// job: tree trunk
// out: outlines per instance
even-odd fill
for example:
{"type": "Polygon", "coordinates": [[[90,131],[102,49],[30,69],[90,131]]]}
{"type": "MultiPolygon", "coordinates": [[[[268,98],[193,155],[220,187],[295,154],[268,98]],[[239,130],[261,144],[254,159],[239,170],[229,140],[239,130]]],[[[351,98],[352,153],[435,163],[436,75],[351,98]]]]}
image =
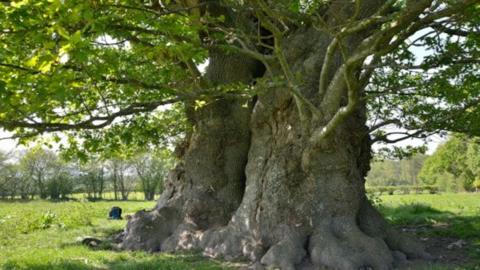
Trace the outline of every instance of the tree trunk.
{"type": "Polygon", "coordinates": [[[299,123],[300,121],[294,101],[287,91],[278,89],[259,99],[252,116],[253,132],[248,164],[246,168],[247,184],[243,201],[228,226],[219,230],[211,230],[202,235],[200,245],[210,255],[228,258],[247,257],[264,265],[280,267],[282,269],[295,269],[310,265],[331,267],[337,269],[358,269],[364,267],[373,267],[373,269],[389,269],[403,258],[416,258],[425,255],[421,247],[406,238],[392,231],[365,197],[364,178],[370,157],[370,145],[366,133],[365,118],[360,111],[345,122],[326,143],[319,147],[312,146],[299,123]]]}
{"type": "MultiPolygon", "coordinates": [[[[249,120],[250,122],[251,105],[248,100],[226,98],[213,101],[200,108],[189,107],[187,114],[194,130],[188,137],[183,151],[177,152],[184,152],[181,161],[169,175],[164,185],[165,189],[155,208],[151,211],[141,211],[135,214],[129,222],[126,228],[122,247],[126,249],[141,249],[153,251],[164,250],[174,251],[180,247],[187,248],[193,247],[192,239],[196,238],[195,232],[226,225],[242,200],[245,183],[245,174],[244,170],[250,143],[249,120]]],[[[256,67],[256,63],[240,55],[212,52],[206,74],[207,79],[213,84],[240,82],[249,83],[252,79],[253,71],[256,67]]]]}
{"type": "Polygon", "coordinates": [[[118,189],[119,191],[118,184],[118,166],[117,161],[112,161],[112,170],[113,174],[112,178],[113,186],[114,196],[114,200],[117,201],[118,199],[118,189]]]}
{"type": "MultiPolygon", "coordinates": [[[[364,179],[369,168],[371,145],[366,124],[365,105],[360,104],[354,113],[348,117],[319,145],[311,142],[314,128],[325,125],[327,120],[317,122],[303,120],[295,99],[287,88],[278,87],[267,91],[258,97],[251,114],[236,100],[222,100],[214,102],[195,112],[194,127],[183,161],[170,176],[166,189],[154,210],[138,212],[128,223],[122,244],[124,248],[169,251],[180,249],[201,248],[206,255],[231,259],[245,257],[261,266],[271,266],[283,269],[308,269],[325,266],[336,269],[388,269],[401,264],[408,258],[428,257],[421,245],[391,228],[365,197],[364,179]],[[247,121],[250,120],[251,138],[247,121]]],[[[283,45],[287,60],[295,74],[301,74],[302,92],[313,104],[318,105],[318,76],[330,38],[320,35],[313,29],[298,29],[283,45]]],[[[230,72],[240,74],[238,63],[234,56],[225,56],[218,62],[214,55],[209,70],[210,78],[230,72]],[[217,64],[223,68],[214,68],[217,64]]],[[[332,62],[331,70],[338,69],[342,62],[338,54],[332,62]]],[[[359,43],[351,39],[346,50],[352,50],[359,43]]],[[[222,78],[216,82],[229,81],[222,78]]]]}

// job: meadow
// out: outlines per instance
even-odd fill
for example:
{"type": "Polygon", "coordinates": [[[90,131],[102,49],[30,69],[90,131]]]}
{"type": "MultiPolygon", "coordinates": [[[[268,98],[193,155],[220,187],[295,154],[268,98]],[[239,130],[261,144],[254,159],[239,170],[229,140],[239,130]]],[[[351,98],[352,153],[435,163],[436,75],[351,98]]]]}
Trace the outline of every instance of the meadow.
{"type": "MultiPolygon", "coordinates": [[[[126,214],[153,207],[156,202],[136,201],[106,201],[90,202],[81,200],[61,202],[36,201],[0,201],[0,269],[31,269],[35,270],[60,269],[82,270],[87,269],[172,269],[235,269],[238,265],[203,258],[198,254],[192,253],[172,254],[151,254],[143,252],[119,252],[102,246],[96,249],[89,248],[79,243],[78,239],[87,236],[104,238],[121,230],[125,226],[126,220],[107,220],[107,213],[112,206],[120,206],[126,214]]],[[[419,194],[415,195],[396,195],[375,197],[375,204],[390,222],[402,230],[417,234],[433,251],[434,255],[444,257],[434,261],[436,266],[429,266],[424,269],[480,269],[475,267],[480,264],[480,194],[419,194]],[[460,241],[464,241],[459,247],[447,248],[453,243],[460,241]]]]}

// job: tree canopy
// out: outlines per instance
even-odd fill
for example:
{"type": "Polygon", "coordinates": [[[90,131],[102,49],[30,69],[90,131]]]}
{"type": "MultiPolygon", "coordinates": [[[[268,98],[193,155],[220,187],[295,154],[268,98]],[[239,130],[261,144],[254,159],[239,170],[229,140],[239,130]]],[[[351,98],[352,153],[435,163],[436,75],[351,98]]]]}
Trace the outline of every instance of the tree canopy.
{"type": "Polygon", "coordinates": [[[206,11],[209,1],[154,1],[150,2],[97,0],[93,1],[23,0],[19,1],[3,1],[0,5],[0,126],[20,138],[27,138],[47,132],[68,132],[70,149],[100,150],[124,143],[165,143],[186,130],[184,105],[196,108],[223,95],[252,96],[272,85],[286,84],[292,92],[307,122],[316,123],[317,119],[328,120],[318,128],[312,139],[319,140],[327,135],[361,102],[366,102],[369,110],[371,130],[375,142],[393,142],[412,137],[422,138],[446,130],[480,135],[480,86],[479,78],[480,7],[475,0],[443,1],[386,1],[376,13],[365,16],[361,0],[355,1],[353,5],[340,5],[336,15],[326,11],[330,5],[339,5],[336,1],[217,1],[217,3],[253,19],[262,30],[252,36],[251,25],[239,23],[235,28],[224,26],[228,16],[206,11]],[[332,37],[323,64],[326,68],[318,75],[320,102],[311,103],[300,90],[305,79],[301,74],[294,74],[285,60],[283,41],[300,26],[311,25],[332,37]],[[199,66],[208,60],[210,52],[217,49],[242,53],[264,63],[267,69],[265,77],[270,83],[259,81],[251,87],[239,84],[215,85],[205,78],[199,66]],[[363,31],[367,32],[356,51],[347,53],[344,42],[363,31]],[[345,64],[333,74],[327,68],[340,56],[345,64]],[[268,69],[282,69],[282,76],[270,77],[268,69]],[[415,48],[428,52],[422,59],[416,58],[415,48]],[[339,20],[352,9],[355,16],[344,20],[339,20]],[[266,42],[265,30],[272,35],[273,43],[266,42]],[[338,99],[346,94],[347,100],[338,99]],[[410,20],[419,15],[420,20],[410,20]],[[348,90],[339,86],[348,85],[348,90]]]}
{"type": "Polygon", "coordinates": [[[419,176],[422,181],[428,184],[434,184],[448,186],[454,186],[449,189],[458,189],[472,190],[475,186],[475,181],[480,179],[480,165],[479,161],[480,151],[480,142],[478,137],[471,137],[460,134],[455,134],[444,144],[440,146],[434,154],[425,160],[425,164],[420,172],[419,176]],[[456,186],[458,181],[459,187],[456,186]]]}

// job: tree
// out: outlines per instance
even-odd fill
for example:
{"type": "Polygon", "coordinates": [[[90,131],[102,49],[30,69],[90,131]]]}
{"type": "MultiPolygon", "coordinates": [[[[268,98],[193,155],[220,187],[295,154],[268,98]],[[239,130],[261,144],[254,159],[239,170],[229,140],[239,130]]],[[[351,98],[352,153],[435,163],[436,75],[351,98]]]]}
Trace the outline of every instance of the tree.
{"type": "Polygon", "coordinates": [[[114,192],[115,200],[118,200],[117,194],[117,190],[120,194],[122,200],[128,200],[129,193],[134,189],[135,183],[135,179],[132,174],[132,164],[124,157],[117,157],[109,160],[110,163],[111,177],[114,188],[114,192]]]}
{"type": "Polygon", "coordinates": [[[463,190],[473,190],[475,180],[480,177],[478,166],[478,156],[480,155],[478,138],[459,134],[453,134],[453,136],[444,144],[439,147],[434,154],[427,159],[419,175],[423,182],[428,183],[435,183],[442,182],[443,186],[451,185],[453,184],[454,188],[448,188],[456,191],[463,190]],[[453,180],[455,183],[451,183],[453,180]]]}
{"type": "Polygon", "coordinates": [[[423,165],[425,159],[425,155],[419,154],[417,154],[408,159],[405,159],[400,162],[401,169],[402,173],[402,179],[405,179],[406,182],[411,185],[418,186],[419,184],[417,178],[418,175],[423,165]]]}
{"type": "Polygon", "coordinates": [[[467,155],[467,165],[473,176],[472,187],[473,189],[474,187],[477,192],[480,187],[480,138],[471,138],[468,147],[466,155],[467,155]]]}
{"type": "Polygon", "coordinates": [[[22,199],[27,199],[29,195],[32,197],[36,194],[43,199],[49,198],[55,200],[60,198],[64,199],[72,192],[73,188],[72,177],[69,172],[67,163],[63,161],[52,151],[44,149],[38,144],[25,152],[21,157],[18,164],[11,164],[11,174],[15,181],[15,188],[14,193],[20,195],[22,199]]]}
{"type": "Polygon", "coordinates": [[[44,149],[39,146],[35,146],[29,150],[21,157],[20,162],[20,166],[22,167],[23,177],[28,177],[26,178],[32,179],[35,189],[35,193],[39,195],[41,199],[46,199],[49,195],[48,183],[54,174],[53,168],[57,160],[57,156],[52,152],[44,149]]]}
{"type": "MultiPolygon", "coordinates": [[[[10,199],[14,199],[17,194],[17,189],[19,188],[20,180],[20,176],[18,172],[17,166],[8,163],[0,167],[0,197],[3,199],[7,199],[10,195],[10,199]]],[[[23,200],[23,195],[22,198],[23,200]]]]}
{"type": "Polygon", "coordinates": [[[395,231],[370,204],[365,195],[364,179],[369,168],[371,144],[375,142],[393,142],[447,130],[480,135],[478,71],[479,41],[478,0],[440,1],[429,0],[411,1],[286,1],[255,0],[249,1],[157,1],[140,4],[135,1],[23,1],[1,5],[1,58],[0,125],[23,139],[47,132],[67,132],[69,152],[105,151],[123,144],[169,144],[173,138],[185,137],[176,147],[180,162],[170,174],[160,200],[152,211],[140,211],[129,220],[122,243],[122,248],[171,251],[179,249],[200,248],[210,255],[228,258],[245,257],[264,265],[292,269],[303,263],[349,270],[364,267],[388,269],[402,257],[414,258],[427,256],[420,244],[395,231]],[[432,52],[431,56],[416,60],[410,48],[421,46],[432,52]],[[209,61],[204,73],[197,67],[209,61]],[[402,129],[392,133],[391,125],[402,129]]]}
{"type": "Polygon", "coordinates": [[[18,187],[18,192],[22,200],[26,200],[30,198],[33,199],[35,195],[35,190],[34,185],[31,179],[22,173],[21,168],[16,168],[20,171],[20,175],[18,187]]]}
{"type": "Polygon", "coordinates": [[[386,186],[401,185],[405,185],[408,183],[403,182],[400,178],[401,173],[401,169],[398,161],[394,160],[390,160],[386,160],[378,161],[373,162],[367,178],[367,184],[374,186],[386,186]]]}
{"type": "Polygon", "coordinates": [[[6,160],[7,162],[7,154],[2,151],[0,151],[0,197],[3,199],[7,197],[7,192],[8,188],[7,187],[8,183],[7,178],[5,174],[5,170],[7,166],[6,160]]]}
{"type": "Polygon", "coordinates": [[[370,170],[367,177],[367,184],[373,186],[384,186],[407,185],[418,185],[417,176],[422,166],[426,156],[421,154],[417,154],[401,160],[389,159],[380,160],[372,162],[370,170]]]}
{"type": "Polygon", "coordinates": [[[140,155],[133,160],[133,165],[135,169],[136,173],[139,178],[141,183],[141,187],[144,194],[146,200],[154,200],[155,195],[158,190],[163,191],[163,182],[167,174],[167,173],[171,168],[170,152],[157,150],[152,153],[144,153],[140,155]]]}
{"type": "Polygon", "coordinates": [[[50,199],[56,200],[61,199],[67,199],[67,196],[72,193],[74,185],[73,180],[74,176],[71,172],[71,165],[59,159],[52,165],[52,173],[49,180],[47,184],[47,188],[49,195],[50,199]]]}
{"type": "Polygon", "coordinates": [[[80,173],[79,178],[81,183],[83,183],[84,188],[87,194],[88,199],[96,200],[97,199],[102,199],[106,181],[104,164],[97,159],[88,162],[80,165],[80,173]]]}
{"type": "Polygon", "coordinates": [[[32,179],[26,176],[22,169],[21,165],[17,163],[12,163],[13,159],[13,153],[7,153],[0,151],[0,198],[6,198],[10,194],[11,198],[13,198],[18,195],[19,195],[21,199],[25,200],[34,194],[32,179]]]}

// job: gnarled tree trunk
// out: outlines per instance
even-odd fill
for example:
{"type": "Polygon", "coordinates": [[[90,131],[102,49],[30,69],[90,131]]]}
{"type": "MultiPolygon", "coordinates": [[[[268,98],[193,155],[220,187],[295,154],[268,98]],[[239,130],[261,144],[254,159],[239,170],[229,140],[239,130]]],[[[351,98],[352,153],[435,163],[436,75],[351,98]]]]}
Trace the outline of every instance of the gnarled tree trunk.
{"type": "MultiPolygon", "coordinates": [[[[296,269],[309,266],[325,266],[337,269],[358,269],[364,267],[376,269],[389,269],[407,259],[427,256],[422,247],[407,237],[393,231],[365,197],[364,179],[369,168],[371,152],[364,105],[359,105],[355,113],[350,116],[329,136],[319,146],[311,142],[312,132],[302,121],[293,96],[290,91],[280,88],[271,90],[259,97],[252,114],[252,140],[246,172],[247,180],[245,192],[242,202],[228,225],[224,228],[207,231],[202,237],[200,245],[207,253],[214,256],[235,257],[246,257],[267,266],[275,266],[284,269],[296,269]]],[[[320,38],[313,38],[314,29],[299,31],[285,43],[288,60],[297,73],[305,76],[302,92],[307,96],[316,90],[317,82],[307,79],[316,77],[312,73],[318,70],[315,63],[320,63],[322,44],[329,44],[320,38]]],[[[316,102],[313,94],[312,103],[316,102]]]]}
{"type": "MultiPolygon", "coordinates": [[[[329,121],[310,118],[307,122],[292,92],[285,87],[278,87],[266,91],[257,98],[252,110],[237,100],[222,100],[211,104],[194,113],[194,128],[183,162],[170,177],[169,186],[155,209],[149,212],[138,212],[129,222],[123,244],[124,248],[170,251],[179,249],[200,248],[209,256],[222,256],[227,259],[245,257],[259,265],[278,267],[282,269],[299,269],[311,267],[328,267],[336,269],[389,269],[407,259],[427,256],[422,247],[414,241],[394,231],[365,198],[364,179],[369,167],[371,146],[367,128],[364,104],[359,104],[353,114],[349,115],[334,131],[319,144],[311,141],[315,130],[329,121]]],[[[290,35],[282,44],[284,55],[293,73],[301,75],[302,86],[300,91],[313,105],[321,107],[318,92],[318,78],[326,51],[331,39],[312,28],[305,27],[290,35]]],[[[237,81],[248,82],[255,68],[253,63],[238,55],[216,53],[212,57],[207,77],[217,83],[237,81]]],[[[342,65],[341,56],[335,55],[330,68],[335,71],[342,65]]],[[[354,50],[360,41],[354,37],[348,41],[346,50],[354,50]]],[[[280,68],[273,67],[273,75],[282,75],[280,68]]],[[[346,91],[338,91],[343,94],[341,103],[346,103],[346,91]]],[[[330,108],[321,108],[328,115],[330,108]]],[[[331,80],[334,74],[328,74],[331,80]]]]}
{"type": "MultiPolygon", "coordinates": [[[[242,200],[245,183],[245,169],[250,142],[250,130],[249,125],[252,106],[250,101],[242,99],[230,98],[224,98],[210,103],[200,108],[189,108],[188,114],[193,130],[186,143],[182,160],[170,174],[165,185],[165,189],[155,209],[151,211],[143,211],[136,213],[128,223],[122,245],[125,249],[143,249],[151,251],[167,250],[172,251],[177,249],[194,247],[191,241],[195,236],[195,232],[226,225],[242,200]]],[[[240,82],[246,83],[251,82],[257,63],[240,55],[212,52],[206,76],[212,84],[222,84],[240,82]]]]}

